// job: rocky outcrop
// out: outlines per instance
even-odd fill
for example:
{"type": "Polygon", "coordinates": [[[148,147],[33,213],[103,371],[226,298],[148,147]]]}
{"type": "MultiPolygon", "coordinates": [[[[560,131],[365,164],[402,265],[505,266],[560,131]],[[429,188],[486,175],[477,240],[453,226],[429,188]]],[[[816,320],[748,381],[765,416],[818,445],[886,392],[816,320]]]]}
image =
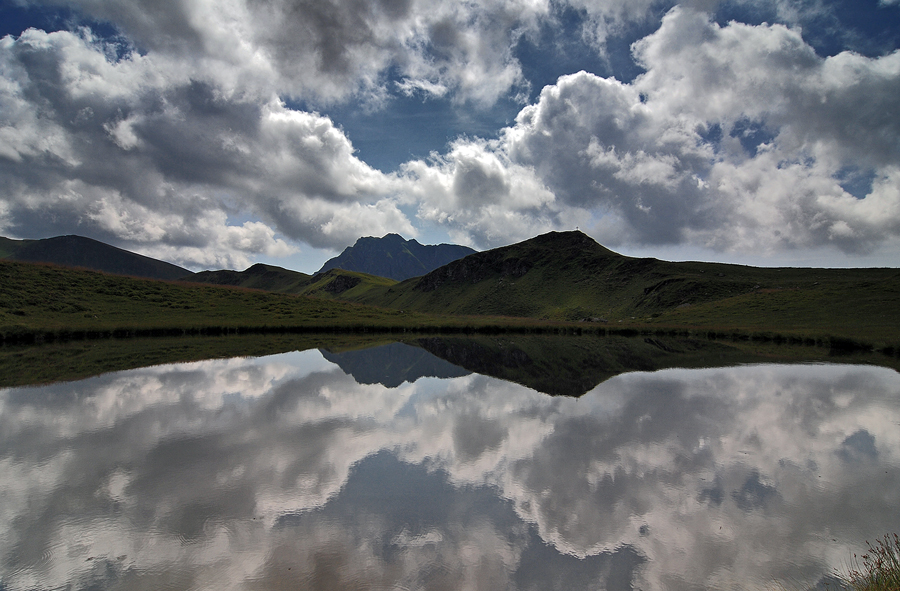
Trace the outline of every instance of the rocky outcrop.
{"type": "Polygon", "coordinates": [[[348,247],[338,256],[326,262],[317,273],[322,273],[332,269],[340,269],[365,273],[401,281],[414,277],[421,276],[441,266],[476,252],[472,249],[464,246],[450,244],[430,245],[423,245],[414,240],[407,240],[396,234],[389,234],[381,238],[369,237],[360,238],[353,246],[348,247]]]}
{"type": "Polygon", "coordinates": [[[354,287],[360,283],[361,279],[358,277],[347,275],[337,275],[334,279],[325,286],[323,290],[336,295],[342,293],[354,287]]]}

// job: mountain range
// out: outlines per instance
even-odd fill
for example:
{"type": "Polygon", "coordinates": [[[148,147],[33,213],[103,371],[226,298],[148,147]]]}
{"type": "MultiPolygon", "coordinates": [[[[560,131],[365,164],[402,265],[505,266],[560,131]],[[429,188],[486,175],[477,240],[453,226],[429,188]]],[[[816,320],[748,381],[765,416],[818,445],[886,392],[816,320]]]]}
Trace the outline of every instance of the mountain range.
{"type": "Polygon", "coordinates": [[[344,299],[380,307],[458,315],[497,315],[572,321],[642,320],[660,317],[676,322],[689,315],[693,322],[702,319],[704,323],[746,323],[750,318],[760,326],[772,320],[763,314],[774,308],[797,321],[824,327],[846,324],[849,331],[861,323],[874,325],[900,317],[890,309],[900,292],[900,269],[867,269],[762,268],[739,265],[701,262],[673,262],[624,256],[607,249],[579,231],[548,233],[513,245],[480,252],[448,264],[418,278],[344,295],[344,299]]]}
{"type": "MultiPolygon", "coordinates": [[[[34,240],[17,240],[0,237],[0,258],[26,262],[39,262],[152,279],[178,280],[234,286],[288,293],[300,293],[318,290],[320,275],[332,279],[345,274],[339,272],[328,274],[333,269],[364,274],[398,281],[425,274],[443,265],[476,252],[471,248],[454,244],[423,245],[414,240],[407,240],[396,234],[389,234],[381,238],[365,237],[358,239],[355,245],[347,247],[340,255],[329,260],[313,276],[276,266],[258,263],[243,271],[226,270],[206,271],[195,273],[179,266],[124,250],[89,238],[73,235],[34,240]]],[[[331,291],[349,281],[343,278],[331,291]]]]}
{"type": "Polygon", "coordinates": [[[477,252],[469,247],[449,244],[423,245],[414,240],[407,240],[396,234],[388,234],[381,238],[362,237],[352,246],[347,247],[340,255],[329,260],[315,274],[311,275],[271,265],[256,264],[243,271],[205,271],[183,278],[188,281],[242,287],[287,293],[311,295],[330,298],[359,296],[371,286],[389,286],[399,281],[426,274],[448,263],[477,252]],[[346,291],[356,289],[345,295],[346,291]]]}
{"type": "MultiPolygon", "coordinates": [[[[626,322],[634,321],[699,326],[814,331],[835,334],[889,334],[900,324],[900,269],[839,269],[765,268],[705,262],[672,262],[624,256],[607,249],[579,231],[547,233],[519,243],[458,258],[418,276],[399,281],[359,270],[393,268],[398,260],[414,264],[436,264],[438,259],[420,254],[439,252],[394,235],[359,240],[313,276],[264,263],[254,265],[244,271],[209,271],[193,274],[182,268],[76,236],[34,241],[0,240],[0,258],[47,261],[124,274],[232,286],[363,304],[389,310],[460,316],[507,316],[551,321],[626,322]]],[[[442,248],[438,250],[460,254],[467,250],[442,248]]]]}

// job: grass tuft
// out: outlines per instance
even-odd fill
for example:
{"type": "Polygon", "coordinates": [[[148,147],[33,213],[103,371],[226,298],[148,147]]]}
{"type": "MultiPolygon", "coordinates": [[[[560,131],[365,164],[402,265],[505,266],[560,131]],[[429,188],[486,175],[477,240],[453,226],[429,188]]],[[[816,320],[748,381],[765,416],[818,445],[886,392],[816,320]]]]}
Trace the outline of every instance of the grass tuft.
{"type": "Polygon", "coordinates": [[[868,552],[859,557],[855,555],[846,575],[839,575],[844,582],[854,591],[900,591],[900,536],[894,534],[885,536],[874,544],[867,542],[868,552]]]}

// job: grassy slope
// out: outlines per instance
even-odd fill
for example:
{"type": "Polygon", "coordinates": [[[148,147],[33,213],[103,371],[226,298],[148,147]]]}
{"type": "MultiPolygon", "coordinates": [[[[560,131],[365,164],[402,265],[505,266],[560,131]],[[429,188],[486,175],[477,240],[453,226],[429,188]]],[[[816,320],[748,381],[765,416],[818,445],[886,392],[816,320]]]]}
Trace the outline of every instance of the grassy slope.
{"type": "MultiPolygon", "coordinates": [[[[581,332],[583,328],[599,329],[600,335],[627,325],[571,324],[567,327],[530,320],[489,317],[445,317],[374,308],[347,302],[237,288],[146,280],[37,264],[0,261],[0,336],[7,342],[0,350],[0,386],[82,377],[100,372],[159,363],[233,355],[251,355],[306,348],[324,343],[321,336],[268,334],[263,337],[215,338],[76,340],[86,337],[115,334],[134,335],[145,331],[218,333],[205,328],[228,329],[297,327],[322,330],[395,329],[405,330],[470,329],[581,332]],[[8,344],[54,337],[64,339],[68,333],[76,341],[21,348],[8,344]],[[18,338],[31,333],[36,339],[18,338]]],[[[557,384],[543,385],[549,367],[571,368],[571,378],[564,385],[567,392],[579,389],[582,378],[601,379],[600,373],[642,368],[648,359],[666,366],[657,356],[676,351],[679,365],[704,358],[719,345],[713,344],[678,351],[660,334],[640,336],[635,347],[619,352],[613,339],[567,340],[552,346],[546,338],[502,336],[508,344],[491,353],[491,347],[477,346],[475,354],[453,342],[448,360],[468,367],[468,359],[479,363],[498,356],[503,377],[555,392],[557,384]],[[509,366],[503,364],[504,352],[518,348],[534,363],[509,366]]],[[[734,343],[728,338],[722,344],[742,350],[755,358],[782,358],[787,355],[806,360],[829,354],[814,347],[779,347],[758,339],[734,343]]],[[[895,313],[884,304],[861,297],[860,309],[895,313]]],[[[710,322],[721,322],[722,312],[697,306],[681,312],[710,314],[710,322]]],[[[373,286],[361,282],[348,290],[372,290],[373,286]]],[[[787,297],[786,292],[771,292],[759,297],[787,297]]],[[[343,271],[332,274],[332,279],[354,275],[343,271]]],[[[874,363],[885,363],[894,359],[883,355],[874,363]]],[[[750,306],[743,304],[736,313],[746,314],[750,306]]],[[[673,334],[667,327],[656,327],[660,333],[673,334]]],[[[514,353],[510,359],[520,359],[521,353],[514,353]]],[[[652,327],[632,323],[633,328],[652,327]]],[[[329,278],[320,277],[324,287],[329,278]]],[[[778,308],[770,302],[766,309],[778,308]]],[[[488,374],[500,375],[481,367],[488,374]]]]}
{"type": "Polygon", "coordinates": [[[252,266],[244,271],[223,270],[213,271],[204,271],[195,274],[186,280],[192,283],[199,283],[226,286],[239,287],[284,293],[295,293],[303,288],[309,281],[311,277],[307,274],[278,267],[259,263],[252,266]]]}
{"type": "Polygon", "coordinates": [[[423,314],[407,314],[344,302],[244,289],[139,279],[45,265],[0,261],[0,333],[10,334],[45,331],[107,331],[121,329],[228,327],[297,326],[301,327],[382,326],[414,326],[420,323],[452,323],[452,319],[443,319],[423,314]]]}
{"type": "Polygon", "coordinates": [[[15,240],[4,237],[0,237],[0,259],[4,259],[11,256],[21,248],[27,241],[21,240],[15,240]]]}
{"type": "Polygon", "coordinates": [[[599,317],[612,323],[639,323],[728,329],[761,330],[867,339],[882,343],[895,341],[900,330],[900,269],[777,269],[697,262],[678,263],[626,257],[612,252],[577,231],[544,235],[522,243],[466,257],[421,278],[414,278],[388,288],[372,289],[363,295],[344,294],[349,299],[364,303],[407,310],[429,310],[442,313],[504,315],[571,321],[599,317]]]}
{"type": "Polygon", "coordinates": [[[865,338],[883,343],[900,341],[900,275],[896,272],[830,270],[820,273],[820,282],[811,282],[803,278],[781,281],[783,287],[756,290],[743,294],[683,309],[670,310],[650,322],[674,325],[716,328],[721,327],[739,327],[748,330],[776,330],[783,334],[800,333],[815,335],[829,334],[854,338],[865,338]]]}
{"type": "Polygon", "coordinates": [[[189,270],[170,263],[121,249],[86,237],[68,235],[36,240],[14,240],[3,238],[0,242],[0,257],[23,262],[41,262],[76,268],[90,269],[110,273],[166,280],[177,280],[192,274],[189,270]]]}
{"type": "Polygon", "coordinates": [[[706,263],[676,263],[624,257],[606,249],[579,232],[550,233],[519,244],[465,257],[427,275],[400,283],[360,273],[335,270],[306,279],[303,274],[265,265],[255,265],[256,272],[239,274],[239,285],[296,291],[316,298],[190,283],[170,283],[0,260],[0,333],[165,328],[292,326],[296,327],[377,326],[387,327],[531,325],[602,317],[608,323],[583,323],[585,327],[616,329],[631,326],[635,328],[767,332],[808,337],[843,337],[882,347],[900,345],[900,271],[893,269],[769,269],[706,263]]]}
{"type": "Polygon", "coordinates": [[[280,293],[312,295],[329,299],[333,299],[342,294],[350,296],[344,299],[353,299],[361,296],[374,287],[388,287],[398,282],[393,280],[363,273],[335,269],[313,276],[271,265],[257,264],[241,272],[228,270],[216,271],[206,271],[193,275],[188,281],[195,283],[200,283],[256,289],[280,293]]]}
{"type": "Polygon", "coordinates": [[[296,292],[305,295],[330,299],[343,299],[354,301],[365,298],[367,294],[373,291],[380,292],[397,284],[396,280],[371,275],[359,272],[348,271],[341,269],[333,269],[314,276],[296,292]]]}

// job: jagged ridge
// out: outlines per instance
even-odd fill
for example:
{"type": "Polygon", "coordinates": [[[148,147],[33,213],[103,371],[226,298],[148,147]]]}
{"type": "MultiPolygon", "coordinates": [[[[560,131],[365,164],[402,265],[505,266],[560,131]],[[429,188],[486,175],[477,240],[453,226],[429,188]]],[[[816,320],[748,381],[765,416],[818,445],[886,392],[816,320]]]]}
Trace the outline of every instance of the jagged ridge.
{"type": "Polygon", "coordinates": [[[327,261],[317,273],[323,273],[332,269],[339,269],[364,273],[392,279],[398,281],[423,275],[446,264],[476,252],[472,249],[464,246],[449,244],[423,245],[414,240],[406,240],[396,234],[388,234],[381,238],[369,237],[360,238],[353,246],[348,247],[338,256],[327,261]]]}

